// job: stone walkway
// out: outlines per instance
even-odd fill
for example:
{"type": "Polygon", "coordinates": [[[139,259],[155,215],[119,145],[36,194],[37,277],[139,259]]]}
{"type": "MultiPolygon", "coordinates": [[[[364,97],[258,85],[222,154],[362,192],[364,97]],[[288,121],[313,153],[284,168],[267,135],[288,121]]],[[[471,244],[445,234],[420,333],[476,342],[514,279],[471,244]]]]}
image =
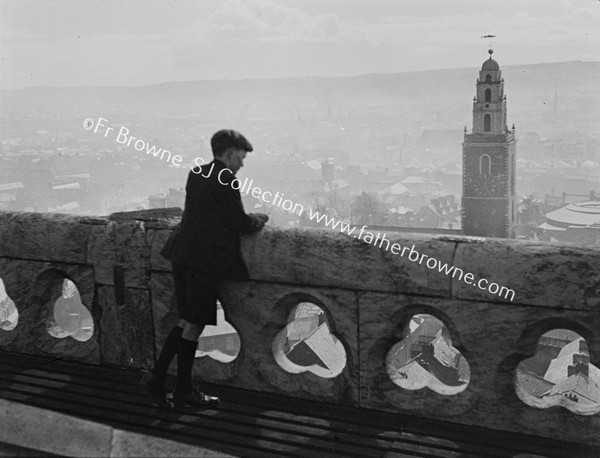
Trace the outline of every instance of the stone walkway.
{"type": "Polygon", "coordinates": [[[0,352],[0,431],[0,442],[61,455],[80,456],[263,456],[422,457],[599,457],[600,451],[587,446],[516,434],[501,433],[480,428],[470,428],[413,417],[394,415],[218,386],[207,386],[206,391],[221,397],[223,405],[217,410],[209,409],[194,413],[179,411],[162,412],[150,406],[137,384],[141,375],[138,371],[111,369],[58,360],[0,352]]]}

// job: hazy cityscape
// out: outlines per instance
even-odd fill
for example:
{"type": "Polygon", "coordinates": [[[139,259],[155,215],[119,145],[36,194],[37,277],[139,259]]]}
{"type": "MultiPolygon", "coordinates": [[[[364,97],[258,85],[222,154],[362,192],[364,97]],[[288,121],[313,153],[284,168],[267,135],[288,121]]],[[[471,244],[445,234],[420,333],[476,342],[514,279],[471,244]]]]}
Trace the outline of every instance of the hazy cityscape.
{"type": "MultiPolygon", "coordinates": [[[[398,74],[367,75],[360,77],[316,78],[168,83],[141,88],[37,88],[2,91],[0,194],[0,208],[7,210],[52,212],[93,215],[148,208],[183,207],[185,178],[197,158],[210,162],[210,133],[226,125],[246,133],[255,146],[239,176],[275,193],[354,224],[427,229],[461,230],[462,158],[461,154],[463,131],[471,129],[470,111],[477,68],[398,74]],[[114,128],[114,133],[87,131],[82,124],[88,118],[114,128]],[[142,139],[148,147],[140,151],[128,138],[142,139]],[[172,155],[181,155],[179,167],[167,160],[172,155]],[[116,137],[122,127],[130,136],[116,137]]],[[[573,237],[546,230],[547,214],[574,202],[596,200],[600,170],[599,111],[592,108],[600,101],[600,87],[587,84],[600,78],[600,63],[571,62],[567,63],[504,67],[509,117],[516,124],[517,156],[518,237],[593,243],[597,239],[580,231],[573,237]]],[[[275,208],[263,208],[264,202],[244,194],[246,210],[268,212],[273,226],[319,226],[315,223],[275,208]]],[[[474,61],[486,59],[483,52],[474,61]]]]}
{"type": "MultiPolygon", "coordinates": [[[[114,3],[96,10],[99,26],[78,6],[32,9],[3,5],[4,25],[0,92],[0,211],[105,216],[121,212],[184,207],[186,180],[191,168],[212,161],[211,136],[224,127],[242,132],[254,146],[236,177],[280,197],[346,224],[389,234],[413,233],[492,237],[600,247],[600,52],[600,34],[590,26],[591,6],[569,13],[573,2],[561,2],[554,13],[527,4],[521,13],[495,12],[479,4],[468,14],[448,12],[446,4],[436,2],[450,22],[412,1],[372,8],[360,2],[332,7],[308,1],[297,7],[287,0],[174,5],[153,4],[141,13],[128,4],[130,25],[114,3]],[[161,27],[164,13],[165,33],[149,29],[161,27]],[[548,37],[531,38],[549,28],[548,37]],[[561,15],[571,19],[554,27],[561,15]]],[[[600,370],[590,362],[589,342],[555,318],[553,328],[538,335],[535,355],[514,364],[514,390],[523,403],[543,409],[559,405],[579,415],[597,415],[600,410],[600,370]]],[[[373,347],[385,346],[385,389],[413,391],[425,389],[451,398],[469,389],[473,368],[447,324],[438,316],[415,311],[394,329],[394,342],[379,340],[373,347]]],[[[271,344],[274,367],[305,380],[338,378],[354,358],[325,306],[312,303],[303,292],[271,344]]],[[[89,341],[100,328],[72,278],[47,287],[41,318],[48,334],[64,343],[89,341]]],[[[203,327],[195,355],[233,367],[245,344],[236,323],[226,322],[227,303],[218,304],[217,325],[203,327]]],[[[268,227],[337,230],[309,217],[308,211],[295,212],[242,191],[245,211],[269,214],[268,227]]],[[[0,343],[10,342],[19,328],[21,304],[13,302],[11,286],[0,274],[0,343]]],[[[116,290],[121,280],[114,269],[108,282],[116,290]]],[[[371,338],[360,321],[355,333],[371,338]]],[[[417,288],[417,294],[429,298],[430,290],[417,288]]],[[[357,355],[361,365],[371,356],[357,355]]]]}

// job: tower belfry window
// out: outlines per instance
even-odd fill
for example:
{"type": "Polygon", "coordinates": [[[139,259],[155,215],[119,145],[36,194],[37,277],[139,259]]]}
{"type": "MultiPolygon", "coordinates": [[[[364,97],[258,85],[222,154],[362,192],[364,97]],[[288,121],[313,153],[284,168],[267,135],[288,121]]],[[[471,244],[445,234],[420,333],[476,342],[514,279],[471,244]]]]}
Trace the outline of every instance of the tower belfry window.
{"type": "Polygon", "coordinates": [[[489,114],[485,114],[484,117],[484,132],[490,132],[491,130],[491,115],[489,114]]]}
{"type": "Polygon", "coordinates": [[[492,81],[492,77],[489,73],[488,75],[487,73],[485,81],[487,83],[491,83],[492,81]]]}
{"type": "Polygon", "coordinates": [[[485,102],[491,102],[491,88],[490,90],[489,88],[485,90],[485,102]]]}

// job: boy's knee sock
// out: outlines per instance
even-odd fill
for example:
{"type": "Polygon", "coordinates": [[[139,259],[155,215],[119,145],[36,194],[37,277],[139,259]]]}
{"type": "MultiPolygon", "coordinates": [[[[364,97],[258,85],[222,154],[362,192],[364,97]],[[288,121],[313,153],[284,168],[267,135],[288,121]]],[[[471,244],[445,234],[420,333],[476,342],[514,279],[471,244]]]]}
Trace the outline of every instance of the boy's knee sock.
{"type": "Polygon", "coordinates": [[[192,389],[191,377],[193,364],[197,345],[197,341],[188,340],[182,337],[179,341],[178,348],[176,391],[187,392],[192,389]]]}
{"type": "Polygon", "coordinates": [[[183,330],[182,328],[176,325],[172,329],[166,339],[159,356],[152,371],[152,372],[157,379],[164,382],[168,369],[173,359],[177,353],[179,344],[183,330]]]}

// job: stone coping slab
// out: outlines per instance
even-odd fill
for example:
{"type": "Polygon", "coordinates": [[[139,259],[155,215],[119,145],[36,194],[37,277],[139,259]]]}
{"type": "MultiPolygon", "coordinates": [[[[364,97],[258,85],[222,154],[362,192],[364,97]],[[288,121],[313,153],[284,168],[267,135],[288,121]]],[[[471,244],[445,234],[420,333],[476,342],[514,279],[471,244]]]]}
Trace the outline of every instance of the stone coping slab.
{"type": "Polygon", "coordinates": [[[0,442],[62,456],[87,457],[131,457],[234,457],[230,455],[201,447],[153,436],[123,430],[106,425],[57,412],[36,407],[0,399],[0,442]]]}
{"type": "MultiPolygon", "coordinates": [[[[255,281],[342,288],[358,291],[385,292],[498,303],[507,303],[569,309],[592,310],[600,304],[600,247],[566,244],[447,235],[436,236],[411,233],[386,234],[386,242],[369,243],[338,231],[302,228],[272,228],[267,225],[261,232],[242,237],[242,252],[250,272],[251,279],[255,281]],[[507,290],[505,295],[494,293],[464,282],[467,274],[507,290]],[[461,274],[448,274],[443,265],[460,269],[461,274]],[[435,257],[435,268],[426,263],[435,257]],[[409,259],[410,250],[415,252],[413,259],[409,259]],[[398,252],[408,249],[404,256],[398,252]]],[[[0,212],[0,257],[93,265],[96,284],[114,286],[116,277],[127,287],[148,289],[149,272],[170,272],[170,263],[162,258],[159,253],[174,225],[179,221],[180,209],[163,209],[113,214],[108,217],[97,217],[21,212],[0,212]]]]}

